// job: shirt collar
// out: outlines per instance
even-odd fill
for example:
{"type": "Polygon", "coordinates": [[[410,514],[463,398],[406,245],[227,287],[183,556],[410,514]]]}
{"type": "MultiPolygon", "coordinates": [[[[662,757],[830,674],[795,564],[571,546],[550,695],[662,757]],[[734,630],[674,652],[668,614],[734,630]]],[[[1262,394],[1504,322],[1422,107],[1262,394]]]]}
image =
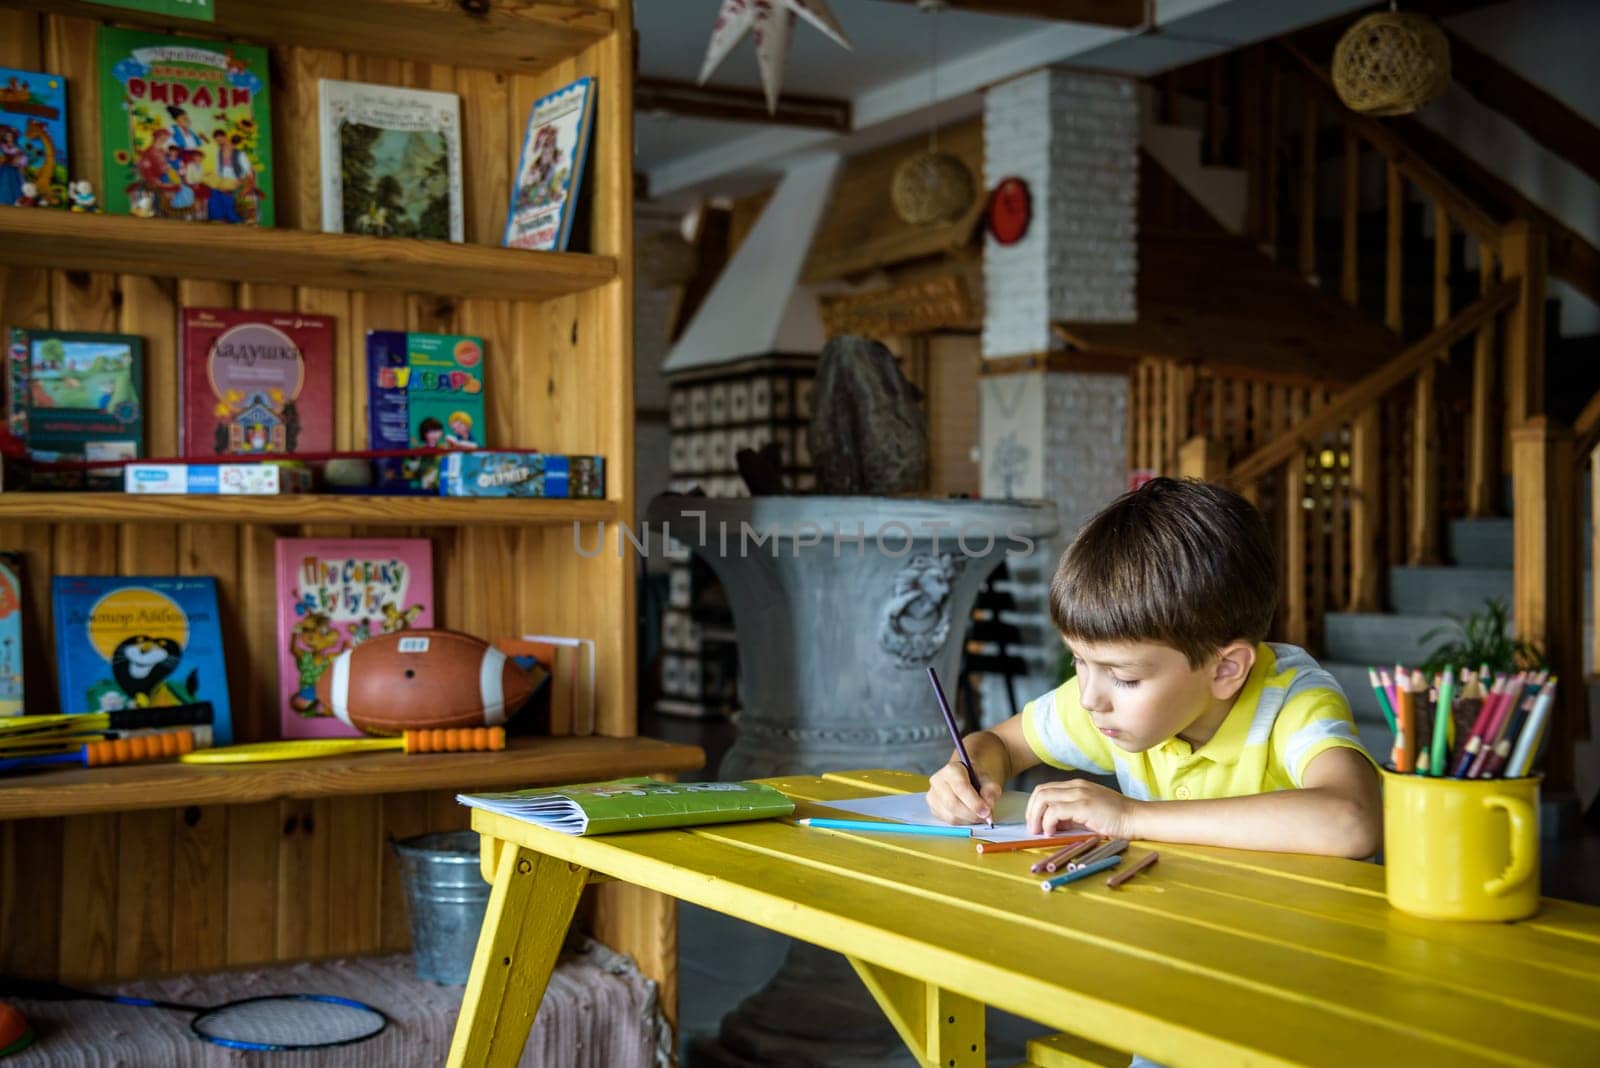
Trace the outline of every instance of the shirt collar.
{"type": "MultiPolygon", "coordinates": [[[[1246,683],[1237,696],[1228,714],[1213,736],[1192,753],[1218,764],[1231,765],[1237,763],[1247,740],[1254,717],[1255,710],[1259,705],[1266,680],[1275,674],[1276,656],[1265,642],[1256,645],[1256,659],[1246,683]]],[[[1190,749],[1189,744],[1175,737],[1168,744],[1178,743],[1185,750],[1190,749]]]]}

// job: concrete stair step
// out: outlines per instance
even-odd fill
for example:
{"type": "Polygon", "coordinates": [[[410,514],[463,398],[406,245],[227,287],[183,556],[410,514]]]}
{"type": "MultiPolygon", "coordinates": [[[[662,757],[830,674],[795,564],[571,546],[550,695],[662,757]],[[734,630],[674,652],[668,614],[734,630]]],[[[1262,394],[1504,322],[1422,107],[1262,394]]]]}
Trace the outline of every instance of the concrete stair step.
{"type": "Polygon", "coordinates": [[[1451,624],[1447,616],[1436,614],[1404,615],[1381,613],[1327,613],[1324,623],[1324,642],[1327,659],[1366,666],[1392,663],[1418,664],[1426,659],[1427,647],[1421,637],[1434,628],[1451,624]]]}
{"type": "Polygon", "coordinates": [[[1513,519],[1503,518],[1459,519],[1449,521],[1447,533],[1447,551],[1452,562],[1463,567],[1510,569],[1513,561],[1513,519]]]}
{"type": "Polygon", "coordinates": [[[1399,615],[1447,615],[1462,616],[1482,610],[1489,599],[1500,598],[1509,606],[1513,590],[1513,573],[1510,567],[1483,568],[1452,566],[1397,566],[1389,569],[1389,603],[1399,615]]]}

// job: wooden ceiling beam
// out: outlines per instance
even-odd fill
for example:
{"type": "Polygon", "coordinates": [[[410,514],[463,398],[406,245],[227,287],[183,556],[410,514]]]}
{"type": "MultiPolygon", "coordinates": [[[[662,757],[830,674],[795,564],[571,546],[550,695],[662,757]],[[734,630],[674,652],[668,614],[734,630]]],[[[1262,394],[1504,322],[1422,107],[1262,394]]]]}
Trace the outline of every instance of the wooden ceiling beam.
{"type": "MultiPolygon", "coordinates": [[[[977,14],[991,14],[1127,28],[1143,26],[1146,19],[1146,0],[947,0],[948,9],[977,14]]],[[[892,2],[915,4],[918,0],[886,0],[892,2]]]]}
{"type": "Polygon", "coordinates": [[[662,112],[670,114],[733,121],[814,128],[847,134],[852,128],[852,106],[849,100],[783,93],[779,99],[776,112],[769,115],[764,94],[760,91],[714,86],[700,86],[692,82],[641,76],[634,81],[635,112],[662,112]]]}

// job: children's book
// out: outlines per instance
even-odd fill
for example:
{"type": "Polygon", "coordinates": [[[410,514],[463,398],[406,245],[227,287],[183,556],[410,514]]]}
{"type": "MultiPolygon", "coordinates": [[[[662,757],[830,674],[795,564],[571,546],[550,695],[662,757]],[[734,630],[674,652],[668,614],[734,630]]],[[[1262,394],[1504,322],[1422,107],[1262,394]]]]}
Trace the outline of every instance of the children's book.
{"type": "Polygon", "coordinates": [[[23,610],[22,556],[16,553],[0,552],[0,717],[21,715],[24,710],[23,610]]]}
{"type": "Polygon", "coordinates": [[[107,27],[99,28],[99,63],[104,186],[101,200],[107,213],[271,227],[274,217],[272,144],[268,52],[257,46],[107,27]]]}
{"type": "Polygon", "coordinates": [[[319,80],[323,231],[463,241],[463,217],[460,144],[460,102],[457,94],[325,79],[319,80]]]}
{"type": "MultiPolygon", "coordinates": [[[[372,449],[438,448],[475,450],[482,445],[485,416],[483,339],[477,337],[411,332],[374,330],[367,333],[369,442],[372,449]]],[[[378,486],[386,492],[439,494],[442,462],[438,456],[403,460],[387,459],[378,461],[378,486]]]]}
{"type": "Polygon", "coordinates": [[[361,737],[361,733],[338,720],[316,699],[315,686],[337,655],[375,636],[399,630],[427,628],[434,624],[434,604],[431,543],[425,538],[368,539],[356,538],[280,538],[275,547],[277,577],[281,737],[288,738],[361,737]]]}
{"type": "Polygon", "coordinates": [[[794,804],[786,795],[767,785],[751,782],[666,783],[641,777],[603,782],[492,793],[457,795],[458,802],[570,835],[592,835],[784,817],[793,814],[794,804]]]}
{"type": "Polygon", "coordinates": [[[184,455],[263,455],[323,451],[332,447],[335,320],[327,316],[208,308],[185,308],[180,311],[180,338],[182,349],[180,447],[184,455]]]}
{"type": "Polygon", "coordinates": [[[0,206],[68,206],[68,130],[64,78],[58,75],[0,67],[0,206]]]}
{"type": "MultiPolygon", "coordinates": [[[[523,635],[523,640],[548,645],[556,650],[554,674],[566,681],[570,702],[563,707],[560,733],[584,736],[593,734],[596,726],[595,690],[596,686],[595,644],[592,639],[551,635],[530,635],[523,635]]],[[[552,706],[552,733],[556,733],[556,708],[552,706]]]]}
{"type": "MultiPolygon", "coordinates": [[[[879,795],[858,799],[824,801],[828,808],[912,825],[944,827],[949,826],[934,815],[927,802],[927,793],[915,793],[879,795]]],[[[1018,791],[1005,791],[995,809],[993,827],[975,825],[970,828],[971,837],[988,842],[1006,842],[1038,837],[1028,830],[1026,816],[1029,794],[1018,791]]]]}
{"type": "Polygon", "coordinates": [[[215,579],[204,577],[55,576],[52,580],[57,662],[62,710],[73,713],[170,706],[209,700],[213,709],[213,735],[216,745],[232,744],[231,710],[215,579]]]}
{"type": "MultiPolygon", "coordinates": [[[[13,328],[8,349],[8,424],[13,434],[25,441],[36,458],[66,461],[136,458],[143,454],[143,350],[141,338],[127,335],[13,328]]],[[[88,485],[98,488],[121,488],[121,470],[111,468],[89,472],[88,485]]],[[[62,475],[49,478],[64,485],[82,485],[78,476],[62,475]]]]}
{"type": "Polygon", "coordinates": [[[506,247],[563,251],[568,247],[592,133],[595,89],[593,78],[585,77],[536,101],[531,109],[513,189],[503,243],[506,247]]]}

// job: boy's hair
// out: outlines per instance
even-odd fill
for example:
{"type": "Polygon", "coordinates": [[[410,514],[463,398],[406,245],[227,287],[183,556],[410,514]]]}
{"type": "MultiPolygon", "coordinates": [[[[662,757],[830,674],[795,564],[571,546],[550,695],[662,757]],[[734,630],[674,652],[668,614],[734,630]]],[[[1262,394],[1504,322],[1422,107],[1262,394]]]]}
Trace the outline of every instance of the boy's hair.
{"type": "Polygon", "coordinates": [[[1117,499],[1084,525],[1062,557],[1050,587],[1050,611],[1054,623],[1069,644],[1075,639],[1091,643],[1153,641],[1179,649],[1196,668],[1225,644],[1241,639],[1258,642],[1266,636],[1278,601],[1278,577],[1268,532],[1261,514],[1240,495],[1211,483],[1160,477],[1117,499]]]}

